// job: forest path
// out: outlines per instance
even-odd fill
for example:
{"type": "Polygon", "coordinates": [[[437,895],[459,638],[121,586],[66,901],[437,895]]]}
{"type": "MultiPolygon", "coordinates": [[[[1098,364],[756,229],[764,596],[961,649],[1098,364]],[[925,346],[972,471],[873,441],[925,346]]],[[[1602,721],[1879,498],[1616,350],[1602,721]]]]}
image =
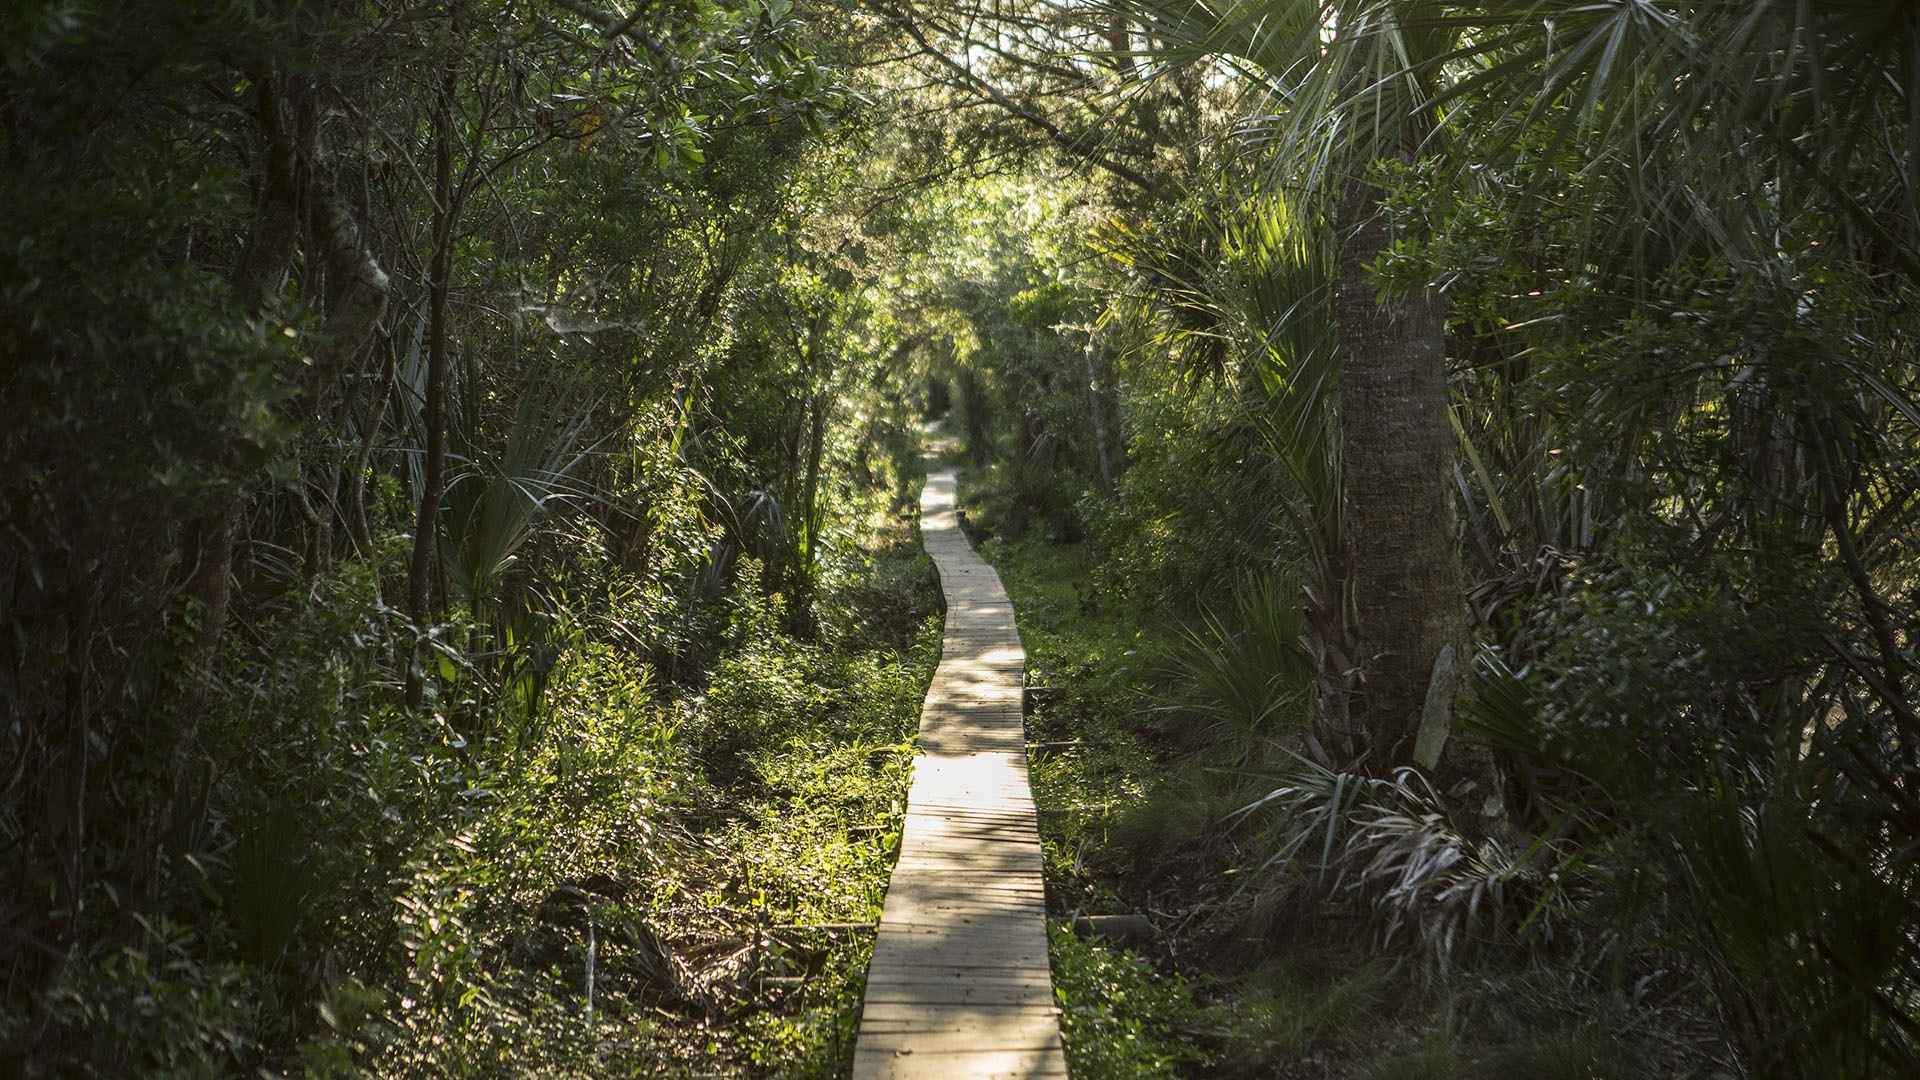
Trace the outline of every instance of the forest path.
{"type": "Polygon", "coordinates": [[[1025,755],[1022,710],[1024,656],[1011,605],[994,570],[974,553],[956,525],[954,471],[930,475],[921,498],[923,544],[938,566],[946,611],[942,657],[924,704],[898,862],[890,880],[869,973],[853,1069],[855,1080],[1065,1078],[1067,1073],[1050,979],[1041,853],[1025,755]]]}

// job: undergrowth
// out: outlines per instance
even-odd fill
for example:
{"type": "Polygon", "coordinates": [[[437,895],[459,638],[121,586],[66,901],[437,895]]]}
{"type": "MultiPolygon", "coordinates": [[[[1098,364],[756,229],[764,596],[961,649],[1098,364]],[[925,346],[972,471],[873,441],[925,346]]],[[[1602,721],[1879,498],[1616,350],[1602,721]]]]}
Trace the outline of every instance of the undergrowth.
{"type": "Polygon", "coordinates": [[[1160,964],[1133,951],[1110,947],[1101,941],[1077,937],[1070,929],[1056,925],[1049,936],[1055,994],[1062,1006],[1062,1029],[1070,1075],[1088,1080],[1150,1080],[1180,1076],[1180,1064],[1193,1058],[1190,1027],[1205,1014],[1184,977],[1164,971],[1160,964]]]}
{"type": "MultiPolygon", "coordinates": [[[[1245,811],[1283,783],[1281,766],[1298,746],[1286,709],[1304,707],[1255,664],[1194,661],[1215,637],[1218,654],[1268,652],[1292,643],[1248,641],[1262,621],[1145,605],[1101,591],[1102,559],[1088,544],[1059,544],[1035,531],[1017,538],[994,534],[994,500],[975,496],[983,552],[996,566],[1016,607],[1029,658],[1030,767],[1041,823],[1053,933],[1052,958],[1069,1058],[1076,1077],[1268,1077],[1355,1080],[1497,1076],[1607,1080],[1677,1076],[1727,1077],[1706,1019],[1670,972],[1636,971],[1628,982],[1599,960],[1605,927],[1567,928],[1550,947],[1512,951],[1463,940],[1440,966],[1428,963],[1405,935],[1384,935],[1361,888],[1400,864],[1378,861],[1355,881],[1316,869],[1332,850],[1290,824],[1278,799],[1254,814],[1245,811]],[[1120,940],[1068,931],[1081,916],[1134,916],[1120,940]]],[[[1375,831],[1362,839],[1390,845],[1394,833],[1375,831]]]]}
{"type": "Polygon", "coordinates": [[[1137,915],[1157,907],[1162,897],[1130,887],[1112,860],[1112,830],[1128,810],[1145,802],[1165,757],[1165,741],[1148,720],[1153,702],[1145,692],[1168,646],[1164,627],[1140,620],[1132,604],[1105,596],[1092,583],[1093,557],[1082,544],[1058,544],[1036,530],[1016,539],[996,536],[981,544],[981,553],[994,565],[1015,607],[1027,657],[1029,773],[1040,821],[1049,911],[1053,924],[1050,953],[1070,1073],[1084,1080],[1130,1080],[1191,1075],[1214,1058],[1208,1031],[1215,1023],[1209,981],[1158,940],[1139,950],[1098,936],[1079,936],[1069,928],[1081,916],[1137,915]]]}
{"type": "MultiPolygon", "coordinates": [[[[739,573],[716,663],[699,681],[670,682],[619,627],[645,624],[644,598],[615,584],[599,597],[573,597],[552,631],[573,645],[548,674],[535,708],[485,704],[475,670],[452,670],[435,709],[416,715],[383,703],[377,667],[353,643],[377,640],[373,578],[350,566],[313,584],[308,605],[290,605],[238,652],[232,710],[209,725],[207,745],[247,767],[208,779],[226,808],[181,840],[193,900],[145,921],[137,945],[74,958],[30,1029],[20,1017],[0,1022],[0,1066],[34,1042],[60,1075],[397,1077],[464,1076],[835,1077],[849,1070],[867,957],[899,829],[918,705],[939,653],[938,589],[908,519],[878,515],[822,578],[819,634],[801,641],[782,629],[783,597],[763,592],[751,564],[739,573]],[[323,663],[286,663],[324,648],[323,663]]],[[[87,896],[89,918],[120,919],[120,897],[87,896]]]]}

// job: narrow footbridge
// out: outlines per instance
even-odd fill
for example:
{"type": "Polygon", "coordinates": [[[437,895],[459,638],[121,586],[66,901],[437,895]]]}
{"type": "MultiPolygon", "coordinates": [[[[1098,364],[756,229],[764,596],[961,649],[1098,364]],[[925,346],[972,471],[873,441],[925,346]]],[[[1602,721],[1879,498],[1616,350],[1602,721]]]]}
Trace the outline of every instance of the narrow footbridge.
{"type": "Polygon", "coordinates": [[[942,658],[923,708],[899,858],[890,880],[869,974],[853,1069],[855,1080],[981,1080],[1067,1077],[1049,971],[1040,845],[1026,767],[1021,703],[1024,656],[1010,604],[995,572],[971,550],[955,523],[953,471],[930,476],[921,500],[923,542],[939,569],[946,610],[942,658]]]}

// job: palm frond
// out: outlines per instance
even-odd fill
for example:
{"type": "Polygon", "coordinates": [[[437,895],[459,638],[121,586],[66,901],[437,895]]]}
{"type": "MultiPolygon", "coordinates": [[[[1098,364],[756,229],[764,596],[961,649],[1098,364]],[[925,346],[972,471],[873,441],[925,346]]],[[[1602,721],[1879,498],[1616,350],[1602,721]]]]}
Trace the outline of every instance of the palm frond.
{"type": "Polygon", "coordinates": [[[1307,699],[1313,675],[1303,643],[1306,630],[1297,582],[1283,575],[1254,575],[1237,582],[1231,612],[1204,611],[1199,626],[1188,630],[1171,663],[1185,687],[1180,698],[1167,708],[1195,716],[1209,724],[1209,743],[1233,745],[1244,756],[1259,756],[1280,736],[1302,729],[1309,714],[1307,699]]]}
{"type": "Polygon", "coordinates": [[[1417,770],[1402,768],[1386,779],[1333,770],[1297,755],[1280,775],[1286,781],[1228,819],[1239,826],[1257,819],[1273,823],[1273,847],[1263,869],[1298,862],[1308,852],[1316,852],[1312,866],[1332,895],[1349,897],[1364,905],[1383,948],[1403,947],[1430,974],[1447,968],[1468,944],[1553,931],[1557,891],[1552,879],[1533,863],[1537,851],[1515,854],[1493,838],[1472,840],[1456,829],[1417,770]]]}
{"type": "MultiPolygon", "coordinates": [[[[593,404],[569,406],[558,379],[538,378],[521,393],[505,446],[496,454],[481,445],[477,415],[469,413],[471,426],[459,433],[464,450],[449,478],[442,516],[447,539],[442,554],[450,585],[477,607],[496,601],[500,581],[514,570],[518,554],[529,538],[537,521],[553,502],[593,497],[574,475],[590,451],[583,445],[593,414],[593,404]]],[[[462,401],[479,396],[469,391],[462,401]]]]}

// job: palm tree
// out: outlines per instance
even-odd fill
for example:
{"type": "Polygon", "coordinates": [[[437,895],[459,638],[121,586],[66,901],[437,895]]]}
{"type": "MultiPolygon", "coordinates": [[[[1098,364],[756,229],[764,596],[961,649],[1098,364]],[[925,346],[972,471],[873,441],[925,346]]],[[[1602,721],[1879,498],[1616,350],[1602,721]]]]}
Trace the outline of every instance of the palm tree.
{"type": "MultiPolygon", "coordinates": [[[[1300,220],[1325,222],[1334,245],[1331,308],[1337,348],[1337,377],[1315,388],[1338,396],[1341,546],[1325,554],[1316,598],[1337,620],[1314,619],[1324,688],[1318,734],[1339,763],[1384,772],[1414,760],[1420,731],[1444,730],[1468,641],[1464,588],[1455,533],[1444,310],[1432,288],[1382,289],[1372,268],[1404,237],[1406,227],[1388,219],[1383,175],[1433,149],[1439,134],[1434,111],[1421,105],[1432,96],[1433,61],[1453,48],[1452,32],[1427,17],[1430,4],[1405,2],[1194,3],[1150,0],[1116,5],[1117,13],[1140,26],[1149,75],[1196,65],[1225,65],[1253,88],[1265,113],[1244,125],[1245,146],[1265,159],[1269,180],[1305,209],[1300,220]]],[[[1490,805],[1491,770],[1478,751],[1429,739],[1420,763],[1443,768],[1464,807],[1477,810],[1490,805]]]]}
{"type": "MultiPolygon", "coordinates": [[[[1689,487],[1715,489],[1720,516],[1695,528],[1716,559],[1751,561],[1755,582],[1786,564],[1766,541],[1816,560],[1825,608],[1812,619],[1832,653],[1775,676],[1766,696],[1781,716],[1734,716],[1680,783],[1632,793],[1635,821],[1663,838],[1635,850],[1671,871],[1661,929],[1711,985],[1755,1076],[1913,1075],[1920,1059],[1911,990],[1920,973],[1920,850],[1910,841],[1920,820],[1920,719],[1913,707],[1917,615],[1909,591],[1916,570],[1913,484],[1920,411],[1900,387],[1913,381],[1911,292],[1920,282],[1920,8],[1827,0],[1566,0],[1439,5],[1382,2],[1216,5],[1147,0],[1136,9],[1159,65],[1227,63],[1273,103],[1247,131],[1277,180],[1315,198],[1337,235],[1342,445],[1355,614],[1366,642],[1356,726],[1391,758],[1418,656],[1382,656],[1381,647],[1424,641],[1418,629],[1396,624],[1393,572],[1418,573],[1408,549],[1382,550],[1367,510],[1393,512],[1401,491],[1431,492],[1423,454],[1445,458],[1445,439],[1398,458],[1374,440],[1445,418],[1436,310],[1424,291],[1378,294],[1369,268],[1394,245],[1382,174],[1420,157],[1454,194],[1472,191],[1477,170],[1502,174],[1501,210],[1553,209],[1565,236],[1554,256],[1570,290],[1526,340],[1578,354],[1597,333],[1626,343],[1635,321],[1739,303],[1808,348],[1759,337],[1753,327],[1711,326],[1705,362],[1655,374],[1662,393],[1635,395],[1616,372],[1598,372],[1572,408],[1620,410],[1582,423],[1617,444],[1607,451],[1657,501],[1687,502],[1689,487]],[[1749,441],[1694,460],[1654,461],[1642,449],[1678,430],[1749,441]],[[1397,679],[1400,717],[1379,712],[1397,679]],[[1727,517],[1778,518],[1729,527],[1727,517]]],[[[1661,507],[1616,510],[1657,519],[1661,507]]]]}
{"type": "MultiPolygon", "coordinates": [[[[1605,212],[1584,215],[1570,263],[1606,270],[1634,288],[1627,314],[1739,304],[1739,289],[1764,298],[1763,333],[1725,325],[1705,350],[1717,362],[1691,365],[1667,378],[1668,426],[1725,432],[1737,469],[1704,467],[1687,484],[1724,489],[1718,515],[1695,531],[1759,582],[1784,562],[1775,547],[1807,553],[1822,601],[1811,653],[1765,688],[1783,713],[1759,735],[1729,726],[1754,749],[1715,745],[1667,824],[1682,946],[1716,995],[1753,1076],[1911,1076],[1920,1068],[1920,1033],[1911,992],[1920,973],[1920,849],[1912,843],[1920,788],[1920,716],[1915,713],[1915,604],[1897,599],[1920,565],[1909,542],[1917,526],[1911,475],[1920,453],[1920,411],[1911,399],[1912,290],[1920,283],[1920,100],[1920,10],[1911,5],[1799,0],[1700,0],[1659,5],[1622,3],[1481,3],[1454,11],[1464,44],[1437,103],[1514,101],[1502,119],[1463,131],[1473,159],[1498,163],[1526,144],[1581,146],[1579,173],[1516,175],[1519,197],[1550,201],[1569,181],[1616,193],[1605,212]]],[[[1647,417],[1621,416],[1613,441],[1644,447],[1647,417]]],[[[1583,333],[1596,322],[1569,319],[1560,336],[1583,333]]],[[[1672,795],[1641,792],[1642,814],[1672,795]]]]}
{"type": "MultiPolygon", "coordinates": [[[[1920,112],[1913,95],[1920,45],[1920,15],[1908,5],[1721,0],[1660,6],[1639,0],[1440,4],[1401,0],[1299,0],[1287,3],[1121,0],[1113,8],[1141,28],[1146,75],[1198,65],[1225,65],[1260,97],[1266,114],[1245,124],[1246,146],[1264,156],[1274,183],[1295,189],[1331,222],[1337,248],[1334,309],[1339,347],[1339,404],[1352,614],[1362,643],[1350,735],[1378,768],[1406,760],[1439,650],[1460,650],[1464,629],[1454,548],[1443,312],[1431,289],[1382,289],[1371,269],[1408,234],[1383,214],[1383,174],[1426,157],[1459,188],[1471,185],[1467,168],[1504,162],[1523,140],[1581,143],[1588,174],[1604,174],[1626,190],[1631,213],[1590,217],[1582,244],[1631,252],[1648,277],[1689,257],[1749,256],[1769,244],[1765,222],[1810,212],[1838,219],[1837,247],[1894,269],[1909,285],[1920,282],[1914,161],[1920,157],[1920,112]],[[1480,105],[1469,128],[1448,123],[1447,109],[1469,97],[1516,103],[1501,117],[1480,105]]],[[[1535,197],[1552,198],[1568,178],[1558,169],[1538,168],[1512,174],[1535,197]]],[[[1862,392],[1887,398],[1885,382],[1863,380],[1862,392]]],[[[1907,671],[1882,673],[1896,688],[1907,671]]]]}

